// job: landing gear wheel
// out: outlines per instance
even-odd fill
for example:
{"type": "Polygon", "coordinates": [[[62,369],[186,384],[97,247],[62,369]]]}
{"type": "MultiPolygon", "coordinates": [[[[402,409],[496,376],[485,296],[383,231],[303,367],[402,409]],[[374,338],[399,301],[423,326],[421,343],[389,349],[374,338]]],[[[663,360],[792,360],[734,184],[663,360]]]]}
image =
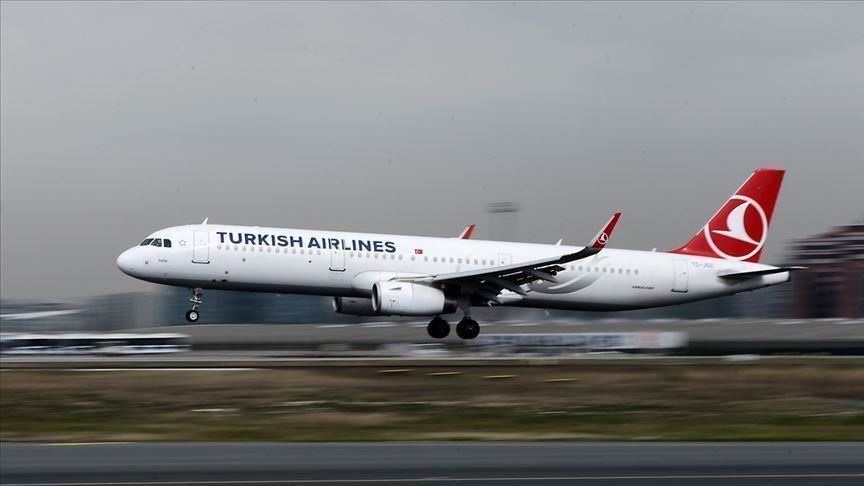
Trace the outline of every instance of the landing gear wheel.
{"type": "Polygon", "coordinates": [[[192,291],[193,296],[190,300],[192,306],[191,310],[187,311],[185,315],[187,321],[193,323],[199,319],[199,315],[198,308],[203,301],[203,289],[199,288],[193,288],[192,291]]]}
{"type": "Polygon", "coordinates": [[[427,331],[429,335],[433,338],[438,339],[442,339],[448,336],[450,332],[450,326],[447,321],[440,317],[435,316],[429,323],[427,327],[427,331]]]}
{"type": "Polygon", "coordinates": [[[476,338],[479,335],[480,329],[479,323],[469,317],[465,317],[457,324],[456,329],[457,334],[460,338],[468,340],[476,338]]]}

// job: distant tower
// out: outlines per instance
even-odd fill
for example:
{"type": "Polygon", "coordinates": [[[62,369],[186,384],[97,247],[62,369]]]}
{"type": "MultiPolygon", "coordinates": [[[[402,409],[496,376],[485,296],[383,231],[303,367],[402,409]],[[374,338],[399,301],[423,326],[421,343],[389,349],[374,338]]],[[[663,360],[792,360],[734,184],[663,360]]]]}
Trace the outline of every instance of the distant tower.
{"type": "Polygon", "coordinates": [[[519,203],[513,202],[494,202],[487,205],[486,211],[490,216],[490,239],[500,241],[517,241],[519,237],[518,224],[518,214],[521,210],[519,203]]]}

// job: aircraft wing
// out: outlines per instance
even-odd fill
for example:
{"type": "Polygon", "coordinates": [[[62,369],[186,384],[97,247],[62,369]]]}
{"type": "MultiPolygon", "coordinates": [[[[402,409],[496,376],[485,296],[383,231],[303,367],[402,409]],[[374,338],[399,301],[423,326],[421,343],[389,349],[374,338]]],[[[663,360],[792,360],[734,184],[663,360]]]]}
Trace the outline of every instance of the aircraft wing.
{"type": "Polygon", "coordinates": [[[520,285],[539,280],[555,282],[557,273],[565,270],[564,264],[592,256],[600,252],[605,246],[621,214],[617,211],[588,244],[579,251],[536,260],[495,267],[455,272],[405,279],[411,281],[460,286],[460,293],[476,295],[486,300],[500,303],[498,296],[502,290],[508,290],[520,295],[527,295],[520,285]]]}

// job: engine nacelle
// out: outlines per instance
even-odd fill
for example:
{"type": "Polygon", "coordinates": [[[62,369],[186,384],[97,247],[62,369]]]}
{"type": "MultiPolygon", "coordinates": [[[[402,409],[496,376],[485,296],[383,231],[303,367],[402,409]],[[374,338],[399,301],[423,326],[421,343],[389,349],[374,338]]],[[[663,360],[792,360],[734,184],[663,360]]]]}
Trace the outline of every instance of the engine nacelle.
{"type": "Polygon", "coordinates": [[[442,290],[425,285],[391,281],[381,281],[373,284],[372,295],[372,307],[377,313],[385,315],[420,316],[427,316],[453,312],[457,309],[454,299],[448,299],[442,290]]]}
{"type": "Polygon", "coordinates": [[[371,298],[353,297],[334,297],[333,302],[333,308],[336,313],[360,316],[370,316],[381,315],[373,309],[371,298]]]}

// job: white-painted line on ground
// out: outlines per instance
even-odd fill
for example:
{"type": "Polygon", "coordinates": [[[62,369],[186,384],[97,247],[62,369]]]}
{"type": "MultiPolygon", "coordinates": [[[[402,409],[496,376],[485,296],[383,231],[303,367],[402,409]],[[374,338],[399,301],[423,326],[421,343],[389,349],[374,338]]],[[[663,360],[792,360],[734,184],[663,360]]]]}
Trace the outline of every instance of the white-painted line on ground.
{"type": "Polygon", "coordinates": [[[232,371],[247,371],[258,370],[261,368],[227,368],[223,367],[201,368],[154,368],[77,368],[63,369],[60,371],[77,372],[115,372],[138,371],[145,371],[149,372],[156,371],[168,371],[172,372],[185,371],[195,372],[232,371]]]}

